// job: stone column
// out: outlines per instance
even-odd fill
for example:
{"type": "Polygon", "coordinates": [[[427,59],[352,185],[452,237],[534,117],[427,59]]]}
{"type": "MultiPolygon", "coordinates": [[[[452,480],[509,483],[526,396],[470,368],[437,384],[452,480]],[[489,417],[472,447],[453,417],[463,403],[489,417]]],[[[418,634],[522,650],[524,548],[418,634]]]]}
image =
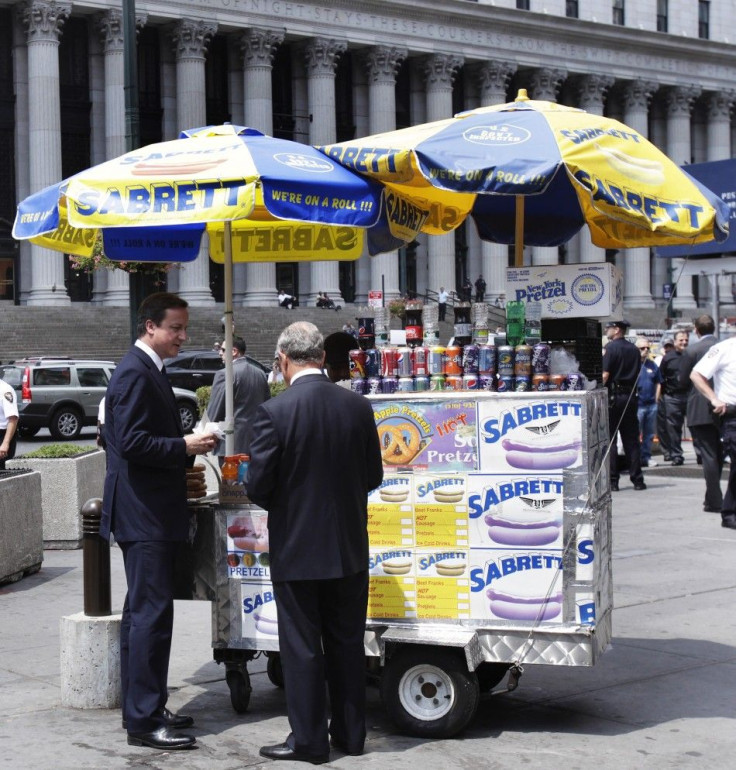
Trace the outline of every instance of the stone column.
{"type": "MultiPolygon", "coordinates": [[[[217,25],[213,23],[188,19],[182,19],[174,24],[170,31],[176,59],[177,129],[180,130],[206,125],[205,77],[205,59],[207,48],[217,29],[217,25]]],[[[197,259],[182,266],[179,272],[179,294],[193,306],[209,306],[214,304],[209,284],[209,269],[208,238],[204,235],[197,259]]]]}
{"type": "MultiPolygon", "coordinates": [[[[29,102],[27,37],[23,20],[22,6],[18,6],[19,11],[13,15],[13,83],[15,96],[14,115],[15,178],[16,196],[19,201],[25,199],[31,192],[29,180],[29,139],[28,124],[29,102]]],[[[18,241],[18,258],[15,265],[16,273],[16,284],[21,304],[26,304],[31,282],[31,245],[29,241],[18,241]]]]}
{"type": "MultiPolygon", "coordinates": [[[[292,101],[294,113],[294,140],[304,143],[309,143],[310,127],[311,121],[306,70],[306,57],[304,51],[306,41],[293,44],[292,49],[292,101]]],[[[297,264],[298,285],[298,296],[305,297],[310,293],[311,273],[311,264],[307,262],[301,262],[297,264]]]]}
{"type": "MultiPolygon", "coordinates": [[[[693,104],[701,92],[700,88],[696,86],[676,86],[667,89],[666,94],[667,118],[667,155],[678,165],[683,165],[691,162],[691,114],[693,104]]],[[[678,281],[682,260],[672,260],[673,278],[677,283],[677,295],[673,302],[673,308],[677,310],[690,310],[698,308],[692,291],[693,282],[692,277],[681,277],[678,281]]]]}
{"type": "MultiPolygon", "coordinates": [[[[271,79],[273,58],[277,48],[283,41],[285,32],[260,29],[249,29],[240,37],[240,42],[243,59],[243,75],[244,109],[247,125],[269,135],[273,133],[272,84],[271,79]]],[[[246,289],[242,304],[246,306],[275,306],[277,301],[276,272],[275,263],[247,263],[246,268],[246,289]]]]}
{"type": "MultiPolygon", "coordinates": [[[[30,0],[20,8],[27,37],[28,65],[28,91],[29,181],[30,191],[35,192],[62,179],[59,72],[58,48],[64,22],[71,13],[71,4],[54,0],[30,0]]],[[[65,255],[33,244],[31,248],[31,283],[27,296],[27,305],[60,306],[70,304],[64,281],[64,265],[65,255]]]]}
{"type": "MultiPolygon", "coordinates": [[[[366,52],[364,60],[368,81],[368,103],[369,133],[373,134],[390,131],[396,129],[396,105],[395,94],[396,76],[401,63],[407,57],[407,49],[384,46],[377,46],[366,52]]],[[[399,283],[399,260],[397,251],[392,251],[370,258],[371,275],[370,282],[372,288],[384,287],[386,301],[400,296],[399,283]]]]}
{"type": "MultiPolygon", "coordinates": [[[[309,143],[315,145],[334,143],[336,139],[335,91],[335,74],[338,60],[347,49],[347,42],[323,38],[313,38],[304,48],[307,77],[308,105],[312,120],[309,127],[309,143]]],[[[301,291],[300,302],[306,301],[309,306],[314,305],[318,291],[324,291],[337,302],[341,297],[339,285],[339,263],[334,261],[311,262],[310,271],[310,286],[307,296],[301,291]]]]}
{"type": "MultiPolygon", "coordinates": [[[[624,262],[624,304],[626,308],[653,308],[653,300],[651,291],[650,250],[647,246],[622,250],[624,262]]],[[[623,122],[647,139],[648,136],[648,114],[650,101],[659,85],[654,81],[636,80],[625,84],[621,94],[624,108],[623,122]]]]}
{"type": "MultiPolygon", "coordinates": [[[[240,35],[235,34],[228,36],[227,44],[228,64],[228,98],[231,120],[234,125],[246,125],[244,110],[244,81],[240,35]]],[[[237,307],[242,305],[246,289],[246,264],[234,264],[233,269],[233,307],[237,307]]]]}
{"type": "MultiPolygon", "coordinates": [[[[160,44],[159,48],[161,75],[162,141],[177,139],[179,131],[177,109],[177,70],[175,50],[171,44],[170,27],[159,29],[160,44]]],[[[171,278],[176,272],[176,281],[178,286],[178,270],[170,272],[167,284],[171,286],[171,278]]]]}
{"type": "MultiPolygon", "coordinates": [[[[567,71],[560,69],[543,68],[535,70],[531,73],[530,82],[531,97],[535,100],[542,100],[556,102],[560,87],[567,76],[567,71]]],[[[559,260],[559,252],[557,247],[551,247],[533,246],[532,251],[532,265],[556,265],[559,260]]]]}
{"type": "MultiPolygon", "coordinates": [[[[412,125],[417,125],[427,121],[427,110],[424,71],[424,61],[422,57],[409,59],[410,91],[409,97],[410,103],[410,120],[412,125]]],[[[433,237],[421,232],[416,239],[415,262],[416,260],[417,292],[420,296],[426,294],[428,290],[432,288],[435,292],[439,289],[429,285],[429,266],[428,243],[433,237]]],[[[451,290],[454,286],[447,286],[447,291],[451,290]]]]}
{"type": "MultiPolygon", "coordinates": [[[[594,115],[602,115],[606,93],[614,81],[613,77],[598,75],[585,75],[577,78],[574,83],[578,98],[579,107],[594,115]]],[[[580,262],[584,263],[605,262],[605,250],[592,244],[588,228],[584,227],[580,232],[579,246],[580,250],[580,262]]]]}
{"type": "MultiPolygon", "coordinates": [[[[445,54],[433,54],[424,59],[424,74],[426,86],[426,94],[427,118],[429,122],[452,116],[452,86],[457,73],[464,63],[462,57],[445,54]]],[[[428,289],[437,292],[443,285],[448,291],[456,289],[455,260],[455,231],[442,235],[429,236],[428,245],[428,289]]]]}
{"type": "MultiPolygon", "coordinates": [[[[369,121],[369,107],[368,80],[366,64],[364,57],[357,55],[352,58],[352,81],[353,117],[356,138],[370,134],[369,121]]],[[[368,293],[372,288],[372,259],[368,255],[367,247],[364,247],[362,255],[355,264],[355,305],[365,305],[368,301],[368,293]]]]}
{"type": "MultiPolygon", "coordinates": [[[[488,106],[507,102],[507,89],[511,78],[517,69],[517,64],[504,61],[489,61],[478,66],[477,74],[480,102],[481,106],[488,106]]],[[[504,244],[482,242],[481,248],[482,262],[482,272],[487,283],[486,300],[492,303],[497,300],[505,300],[505,275],[508,264],[508,246],[504,244]]]]}

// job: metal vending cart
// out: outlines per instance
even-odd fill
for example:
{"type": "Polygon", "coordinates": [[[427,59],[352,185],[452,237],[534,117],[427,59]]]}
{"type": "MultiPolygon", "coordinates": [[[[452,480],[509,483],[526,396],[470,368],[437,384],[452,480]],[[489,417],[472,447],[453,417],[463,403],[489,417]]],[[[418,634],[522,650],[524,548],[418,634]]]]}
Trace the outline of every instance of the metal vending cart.
{"type": "MultiPolygon", "coordinates": [[[[481,691],[493,690],[509,673],[504,692],[515,688],[525,665],[592,666],[606,649],[611,637],[612,593],[611,560],[611,505],[606,457],[608,430],[605,390],[587,391],[500,393],[470,391],[405,393],[371,397],[383,452],[385,479],[369,498],[370,573],[369,608],[365,639],[368,672],[378,677],[385,708],[402,731],[425,737],[448,737],[462,730],[474,716],[481,691]]],[[[195,517],[193,597],[211,600],[214,658],[226,665],[232,704],[238,712],[247,709],[251,695],[246,663],[261,651],[269,655],[268,676],[274,684],[282,684],[278,654],[277,617],[269,579],[267,513],[256,506],[203,503],[195,517]]]]}

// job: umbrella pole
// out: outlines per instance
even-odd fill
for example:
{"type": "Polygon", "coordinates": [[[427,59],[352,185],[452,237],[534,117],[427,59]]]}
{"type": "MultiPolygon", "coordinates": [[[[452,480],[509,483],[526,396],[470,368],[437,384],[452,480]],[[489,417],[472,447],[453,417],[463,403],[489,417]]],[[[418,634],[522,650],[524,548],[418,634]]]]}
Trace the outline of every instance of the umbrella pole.
{"type": "Polygon", "coordinates": [[[516,202],[515,227],[515,267],[523,267],[524,231],[524,198],[520,195],[516,195],[516,202]]]}
{"type": "Polygon", "coordinates": [[[232,359],[233,337],[233,309],[232,305],[233,289],[232,247],[231,222],[227,220],[224,224],[224,280],[225,310],[224,315],[225,337],[224,341],[225,351],[225,452],[227,456],[234,455],[234,412],[232,359]]]}

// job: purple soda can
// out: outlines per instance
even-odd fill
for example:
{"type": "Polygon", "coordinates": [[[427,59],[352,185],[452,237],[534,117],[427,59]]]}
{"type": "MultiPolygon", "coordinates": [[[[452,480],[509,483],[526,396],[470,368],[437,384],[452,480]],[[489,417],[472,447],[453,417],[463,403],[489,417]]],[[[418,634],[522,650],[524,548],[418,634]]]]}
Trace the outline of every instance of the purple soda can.
{"type": "Polygon", "coordinates": [[[366,395],[368,391],[367,382],[366,378],[351,378],[350,382],[352,391],[361,395],[366,395]]]}
{"type": "Polygon", "coordinates": [[[398,378],[398,384],[396,390],[399,392],[412,392],[415,390],[414,383],[414,379],[410,376],[402,376],[398,378]]]}
{"type": "Polygon", "coordinates": [[[496,370],[496,346],[489,344],[482,344],[478,346],[479,350],[478,357],[478,372],[484,374],[495,374],[496,370]]]}
{"type": "Polygon", "coordinates": [[[443,391],[445,388],[445,376],[442,374],[433,374],[430,379],[430,385],[429,389],[432,391],[443,391]]]}
{"type": "Polygon", "coordinates": [[[579,372],[570,372],[567,376],[567,390],[583,390],[584,387],[582,374],[579,372]]]}
{"type": "Polygon", "coordinates": [[[367,394],[373,395],[374,394],[378,394],[382,392],[381,377],[376,376],[367,378],[367,394]]]}
{"type": "Polygon", "coordinates": [[[490,373],[480,373],[478,376],[478,389],[485,391],[493,391],[495,387],[495,376],[490,373]]]}
{"type": "Polygon", "coordinates": [[[514,347],[509,345],[502,345],[497,348],[497,371],[499,376],[506,377],[513,377],[514,373],[514,347]]]}
{"type": "Polygon", "coordinates": [[[399,378],[394,376],[388,377],[383,377],[381,383],[381,393],[386,394],[390,394],[395,393],[398,389],[399,378]]]}
{"type": "MultiPolygon", "coordinates": [[[[411,349],[408,347],[399,347],[397,350],[397,369],[399,377],[408,377],[412,375],[412,370],[411,349]]],[[[386,376],[385,371],[383,376],[386,376]]]]}
{"type": "Polygon", "coordinates": [[[513,390],[516,392],[524,392],[531,391],[532,388],[531,377],[527,376],[516,376],[514,379],[514,385],[513,390]]]}
{"type": "Polygon", "coordinates": [[[380,353],[377,348],[373,348],[365,350],[365,374],[367,378],[376,377],[380,376],[381,372],[381,364],[380,353]]]}
{"type": "Polygon", "coordinates": [[[533,346],[532,353],[532,374],[550,374],[550,366],[551,346],[545,343],[538,343],[533,346]]]}
{"type": "Polygon", "coordinates": [[[464,345],[462,363],[463,369],[463,374],[477,374],[479,369],[479,346],[472,344],[464,345]]]}
{"type": "Polygon", "coordinates": [[[429,376],[423,375],[419,375],[414,377],[414,390],[418,392],[426,391],[430,389],[430,380],[429,376]]]}
{"type": "Polygon", "coordinates": [[[476,374],[464,374],[462,378],[463,382],[463,390],[477,390],[479,387],[479,376],[476,374]]]}
{"type": "Polygon", "coordinates": [[[510,392],[514,390],[514,377],[510,375],[499,374],[496,381],[497,385],[497,391],[500,393],[506,392],[510,392]]]}

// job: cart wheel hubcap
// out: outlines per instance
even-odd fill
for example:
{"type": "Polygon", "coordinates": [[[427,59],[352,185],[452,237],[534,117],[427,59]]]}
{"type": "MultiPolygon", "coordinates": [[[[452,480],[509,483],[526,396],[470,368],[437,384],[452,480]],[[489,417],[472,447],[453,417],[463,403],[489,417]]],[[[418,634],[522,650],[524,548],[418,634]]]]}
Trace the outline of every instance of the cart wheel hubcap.
{"type": "Polygon", "coordinates": [[[455,689],[451,678],[444,671],[427,664],[410,668],[402,677],[399,683],[399,698],[403,707],[410,716],[422,721],[431,721],[439,719],[446,715],[452,708],[456,700],[455,689]]]}

